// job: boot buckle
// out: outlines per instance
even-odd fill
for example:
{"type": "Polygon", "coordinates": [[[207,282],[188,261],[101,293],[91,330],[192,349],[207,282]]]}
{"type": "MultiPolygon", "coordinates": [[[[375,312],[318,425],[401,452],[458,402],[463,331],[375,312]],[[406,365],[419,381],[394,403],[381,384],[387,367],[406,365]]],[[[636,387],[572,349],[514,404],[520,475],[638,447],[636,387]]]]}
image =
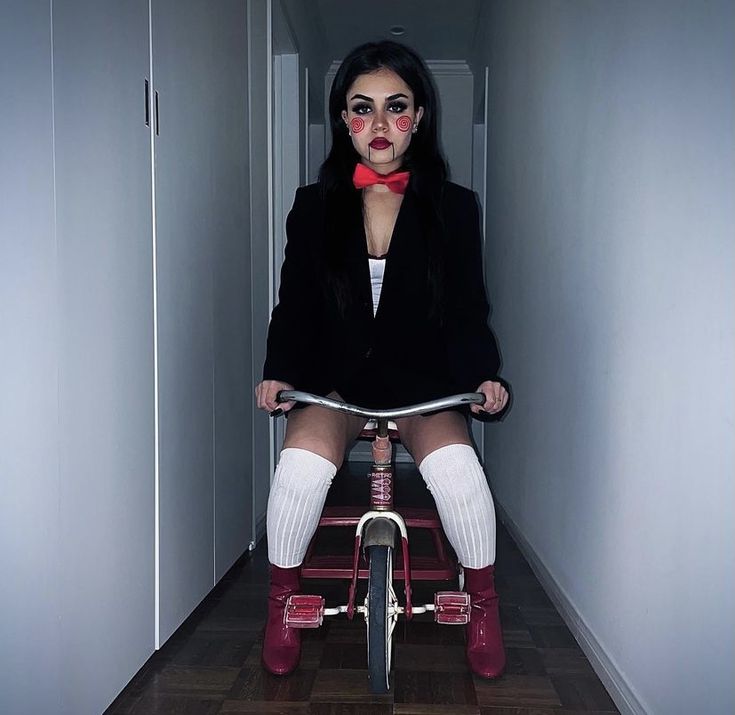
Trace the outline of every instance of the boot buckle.
{"type": "Polygon", "coordinates": [[[435,593],[434,600],[434,608],[435,622],[450,625],[464,625],[469,623],[470,617],[470,597],[468,593],[460,591],[443,591],[435,593]]]}
{"type": "Polygon", "coordinates": [[[323,621],[325,606],[325,601],[324,597],[317,595],[296,594],[290,596],[287,601],[284,616],[284,623],[287,627],[294,628],[317,628],[321,626],[323,621]]]}

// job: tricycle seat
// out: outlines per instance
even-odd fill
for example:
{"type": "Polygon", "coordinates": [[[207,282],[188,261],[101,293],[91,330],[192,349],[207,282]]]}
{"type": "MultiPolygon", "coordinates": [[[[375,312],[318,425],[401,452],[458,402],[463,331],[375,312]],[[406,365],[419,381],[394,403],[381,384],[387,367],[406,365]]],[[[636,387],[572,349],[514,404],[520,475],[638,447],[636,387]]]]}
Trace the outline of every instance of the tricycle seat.
{"type": "MultiPolygon", "coordinates": [[[[363,440],[373,440],[377,435],[377,420],[369,420],[359,435],[358,439],[363,440]]],[[[400,442],[400,437],[396,423],[393,421],[388,421],[388,435],[392,442],[400,442]]]]}

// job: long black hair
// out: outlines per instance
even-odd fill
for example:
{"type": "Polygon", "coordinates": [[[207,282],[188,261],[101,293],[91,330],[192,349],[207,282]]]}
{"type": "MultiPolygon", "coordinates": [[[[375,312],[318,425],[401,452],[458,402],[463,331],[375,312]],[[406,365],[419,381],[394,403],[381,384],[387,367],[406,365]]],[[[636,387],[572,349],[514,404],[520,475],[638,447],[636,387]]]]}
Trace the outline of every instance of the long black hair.
{"type": "Polygon", "coordinates": [[[326,254],[329,282],[336,296],[340,311],[344,313],[352,293],[345,281],[343,248],[345,227],[350,226],[356,214],[362,215],[361,194],[352,187],[352,174],[360,157],[352,144],[342,113],[347,108],[346,93],[359,76],[383,69],[391,70],[405,82],[414,94],[414,108],[423,107],[423,116],[404,156],[402,168],[412,172],[407,190],[416,198],[429,259],[427,280],[432,298],[431,313],[440,318],[443,288],[442,254],[445,241],[445,232],[439,209],[443,187],[449,173],[439,147],[438,132],[438,105],[437,94],[427,67],[417,53],[407,46],[394,41],[385,40],[361,45],[352,50],[342,62],[333,81],[329,98],[329,116],[332,138],[331,149],[320,169],[318,182],[326,207],[326,254]]]}

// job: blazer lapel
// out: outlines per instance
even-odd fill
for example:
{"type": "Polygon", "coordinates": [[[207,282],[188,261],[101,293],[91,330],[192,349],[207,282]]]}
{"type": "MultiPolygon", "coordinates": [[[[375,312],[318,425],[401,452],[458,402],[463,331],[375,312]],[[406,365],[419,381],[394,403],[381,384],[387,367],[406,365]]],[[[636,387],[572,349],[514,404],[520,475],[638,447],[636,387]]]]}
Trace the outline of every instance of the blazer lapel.
{"type": "Polygon", "coordinates": [[[416,249],[415,240],[419,233],[419,226],[415,201],[412,193],[407,192],[404,196],[394,227],[386,260],[385,270],[376,320],[380,320],[391,309],[391,305],[397,296],[404,271],[410,266],[412,254],[416,249]]]}
{"type": "MultiPolygon", "coordinates": [[[[380,299],[375,319],[379,320],[382,314],[390,310],[390,305],[397,296],[403,273],[411,263],[412,252],[417,249],[416,240],[420,233],[419,223],[414,196],[407,191],[401,204],[394,226],[387,257],[380,299]]],[[[347,237],[348,242],[346,255],[350,280],[357,294],[360,317],[373,318],[372,296],[366,236],[361,212],[356,212],[355,220],[349,228],[347,237]]]]}
{"type": "Polygon", "coordinates": [[[355,290],[359,308],[359,314],[361,318],[373,318],[372,303],[372,293],[369,269],[367,247],[362,212],[358,210],[355,214],[353,222],[347,229],[347,247],[346,256],[349,279],[355,290]]]}

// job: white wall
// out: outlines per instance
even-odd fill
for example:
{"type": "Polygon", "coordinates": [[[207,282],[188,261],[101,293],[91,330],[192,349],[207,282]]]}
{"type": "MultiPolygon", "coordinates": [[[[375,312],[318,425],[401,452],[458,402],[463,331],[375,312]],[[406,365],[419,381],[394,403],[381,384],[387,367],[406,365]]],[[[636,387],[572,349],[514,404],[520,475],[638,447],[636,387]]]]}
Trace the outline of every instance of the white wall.
{"type": "Polygon", "coordinates": [[[514,408],[502,424],[487,428],[487,461],[497,500],[600,667],[623,711],[662,715],[719,714],[734,711],[733,521],[735,506],[733,471],[733,355],[735,344],[735,141],[734,87],[735,5],[724,1],[623,0],[582,2],[513,0],[489,5],[478,61],[490,66],[489,185],[487,218],[488,284],[507,377],[514,389],[514,408]]]}
{"type": "Polygon", "coordinates": [[[309,124],[309,162],[307,178],[307,183],[317,182],[319,169],[325,158],[325,125],[323,124],[309,124]]]}
{"type": "Polygon", "coordinates": [[[432,74],[439,97],[440,112],[439,117],[440,140],[443,153],[448,163],[450,179],[463,186],[472,187],[473,141],[473,93],[475,80],[468,65],[461,61],[443,61],[429,60],[427,64],[432,74]]]}
{"type": "MultiPolygon", "coordinates": [[[[299,92],[308,104],[308,123],[317,123],[323,119],[322,114],[323,99],[321,79],[327,69],[331,57],[327,57],[329,50],[329,41],[325,36],[320,11],[315,11],[314,4],[298,0],[278,0],[284,14],[298,53],[301,67],[309,69],[310,77],[307,96],[305,81],[300,85],[299,92]]],[[[303,137],[307,128],[301,123],[300,130],[303,137]]],[[[305,152],[303,146],[300,153],[303,160],[305,152]]],[[[308,167],[304,167],[304,172],[308,171],[308,167]]]]}

